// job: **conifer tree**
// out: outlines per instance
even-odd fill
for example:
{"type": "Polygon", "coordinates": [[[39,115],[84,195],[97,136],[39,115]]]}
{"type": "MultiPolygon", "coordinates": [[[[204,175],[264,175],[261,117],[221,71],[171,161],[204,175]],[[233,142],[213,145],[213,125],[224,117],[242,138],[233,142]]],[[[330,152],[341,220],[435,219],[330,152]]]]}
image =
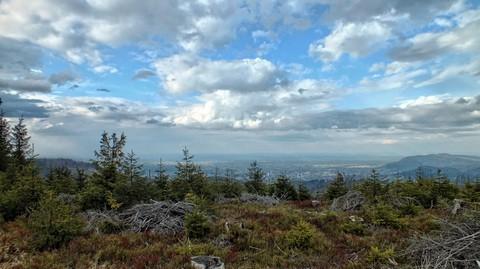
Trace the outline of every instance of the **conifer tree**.
{"type": "Polygon", "coordinates": [[[8,121],[5,119],[3,109],[1,108],[2,100],[0,97],[0,172],[6,172],[10,163],[11,157],[11,150],[12,150],[10,142],[10,127],[8,121]]]}
{"type": "Polygon", "coordinates": [[[123,164],[123,170],[126,176],[130,183],[131,185],[135,181],[136,181],[143,176],[142,175],[143,165],[138,164],[138,159],[136,155],[133,151],[133,150],[130,152],[126,154],[123,164]]]}
{"type": "Polygon", "coordinates": [[[267,186],[264,182],[265,176],[265,174],[261,168],[257,165],[257,161],[253,161],[248,169],[248,173],[247,175],[248,179],[246,183],[245,184],[246,187],[248,192],[257,194],[261,195],[265,195],[267,190],[267,186]]]}
{"type": "Polygon", "coordinates": [[[155,188],[157,193],[156,194],[157,199],[163,200],[167,198],[168,193],[167,192],[167,188],[168,184],[169,176],[166,171],[165,165],[163,163],[162,159],[160,159],[156,169],[155,172],[156,174],[154,178],[154,182],[155,188]]]}
{"type": "Polygon", "coordinates": [[[297,198],[297,193],[295,188],[288,177],[285,175],[280,175],[277,179],[274,185],[274,192],[275,196],[281,199],[290,200],[296,200],[297,198]]]}
{"type": "Polygon", "coordinates": [[[30,143],[30,137],[27,129],[24,123],[24,119],[22,115],[17,124],[13,127],[12,134],[12,140],[13,148],[12,153],[13,163],[16,168],[21,171],[32,162],[34,152],[32,146],[30,143]]]}
{"type": "Polygon", "coordinates": [[[339,172],[337,172],[336,178],[333,180],[327,188],[325,195],[330,200],[332,200],[345,194],[349,191],[346,185],[345,179],[343,174],[339,172]]]}
{"type": "Polygon", "coordinates": [[[371,201],[375,203],[379,201],[380,196],[384,194],[385,193],[385,189],[383,184],[381,180],[380,181],[380,176],[377,170],[376,169],[372,169],[372,171],[369,177],[362,183],[361,188],[362,191],[367,198],[371,201]]]}
{"type": "Polygon", "coordinates": [[[77,190],[77,186],[76,182],[73,177],[71,171],[66,166],[51,168],[46,178],[46,182],[48,187],[53,191],[58,194],[62,193],[71,194],[75,194],[77,190]]]}
{"type": "Polygon", "coordinates": [[[95,181],[110,190],[113,188],[113,184],[117,181],[120,175],[121,169],[124,162],[124,154],[123,149],[126,143],[126,136],[122,133],[119,139],[115,132],[110,137],[107,132],[103,131],[100,143],[100,149],[94,152],[96,160],[92,161],[95,166],[96,170],[94,176],[95,181]]]}
{"type": "Polygon", "coordinates": [[[310,200],[312,197],[309,190],[307,188],[302,182],[298,187],[298,192],[297,190],[298,196],[298,200],[304,201],[305,200],[310,200]]]}

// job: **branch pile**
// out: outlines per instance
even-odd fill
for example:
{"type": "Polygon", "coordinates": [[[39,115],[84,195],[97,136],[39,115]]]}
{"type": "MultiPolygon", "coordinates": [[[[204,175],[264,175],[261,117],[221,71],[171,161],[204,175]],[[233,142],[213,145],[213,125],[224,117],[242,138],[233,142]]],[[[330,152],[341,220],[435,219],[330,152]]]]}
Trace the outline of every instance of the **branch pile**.
{"type": "Polygon", "coordinates": [[[119,227],[126,227],[128,231],[137,232],[142,232],[149,231],[161,234],[175,234],[183,231],[185,215],[193,211],[194,205],[190,203],[183,202],[171,203],[173,202],[152,201],[152,203],[144,204],[138,204],[124,211],[119,213],[112,211],[89,211],[85,213],[85,216],[87,224],[86,230],[100,232],[100,227],[106,223],[109,223],[119,227]]]}
{"type": "Polygon", "coordinates": [[[352,211],[358,209],[366,202],[366,198],[363,195],[363,194],[358,191],[350,191],[344,195],[334,199],[331,205],[330,210],[335,211],[352,211]]]}
{"type": "Polygon", "coordinates": [[[411,257],[415,260],[418,267],[423,269],[432,268],[480,268],[480,214],[476,217],[471,217],[458,223],[454,223],[444,220],[440,220],[441,230],[430,236],[416,236],[412,241],[407,253],[411,257]]]}
{"type": "Polygon", "coordinates": [[[194,210],[194,204],[183,202],[174,203],[154,201],[150,204],[139,204],[132,207],[119,214],[119,218],[129,227],[131,231],[136,232],[152,231],[153,232],[163,234],[175,234],[183,231],[184,223],[184,216],[194,210]]]}

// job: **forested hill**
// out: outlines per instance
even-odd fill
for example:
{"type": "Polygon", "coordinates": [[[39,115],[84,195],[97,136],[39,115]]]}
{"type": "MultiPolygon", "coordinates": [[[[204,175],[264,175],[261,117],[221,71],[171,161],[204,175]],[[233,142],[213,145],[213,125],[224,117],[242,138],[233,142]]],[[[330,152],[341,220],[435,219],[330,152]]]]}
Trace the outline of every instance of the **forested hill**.
{"type": "Polygon", "coordinates": [[[40,169],[42,174],[46,175],[51,168],[55,168],[64,167],[68,168],[72,170],[78,169],[82,169],[86,171],[90,171],[94,169],[94,166],[89,162],[74,160],[66,158],[39,158],[35,160],[37,164],[40,169]]]}

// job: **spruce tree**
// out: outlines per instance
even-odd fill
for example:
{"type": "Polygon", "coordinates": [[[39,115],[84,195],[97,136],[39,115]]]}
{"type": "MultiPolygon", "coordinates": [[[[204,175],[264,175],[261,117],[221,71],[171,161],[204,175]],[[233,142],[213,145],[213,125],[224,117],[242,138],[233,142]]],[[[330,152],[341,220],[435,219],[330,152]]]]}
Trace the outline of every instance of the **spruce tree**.
{"type": "Polygon", "coordinates": [[[248,179],[246,183],[245,184],[246,187],[248,192],[257,194],[261,195],[265,195],[267,191],[267,187],[265,183],[264,184],[265,174],[261,168],[257,165],[257,161],[253,161],[248,169],[248,173],[247,175],[248,179]]]}
{"type": "Polygon", "coordinates": [[[124,163],[124,154],[123,149],[126,143],[126,136],[122,133],[119,139],[115,132],[110,137],[107,132],[103,131],[100,142],[100,146],[99,150],[94,151],[95,159],[93,163],[95,166],[96,170],[94,174],[94,178],[96,182],[109,190],[112,189],[114,184],[118,179],[121,175],[121,170],[124,163]]]}
{"type": "Polygon", "coordinates": [[[281,199],[288,200],[296,200],[298,196],[295,188],[288,177],[285,175],[280,175],[277,179],[274,185],[274,192],[275,196],[281,199]]]}
{"type": "Polygon", "coordinates": [[[125,174],[131,185],[135,181],[142,177],[142,175],[143,165],[138,164],[138,159],[136,155],[136,154],[132,151],[126,154],[123,164],[123,171],[125,174]]]}
{"type": "Polygon", "coordinates": [[[298,196],[298,200],[302,201],[306,200],[310,200],[312,197],[309,190],[308,189],[302,182],[298,187],[298,192],[297,190],[298,196]]]}
{"type": "Polygon", "coordinates": [[[4,116],[3,108],[2,110],[1,108],[2,100],[0,97],[0,172],[6,172],[9,166],[11,158],[11,150],[12,150],[10,142],[10,127],[8,122],[4,116]]]}
{"type": "Polygon", "coordinates": [[[155,172],[156,174],[154,178],[154,183],[156,191],[156,195],[157,199],[162,200],[166,199],[168,195],[167,187],[168,185],[169,176],[166,171],[165,165],[163,163],[162,159],[160,159],[156,169],[155,172]]]}
{"type": "Polygon", "coordinates": [[[347,193],[348,189],[343,174],[339,172],[337,172],[336,178],[333,180],[327,188],[325,195],[329,200],[332,200],[343,195],[347,193]]]}
{"type": "Polygon", "coordinates": [[[33,159],[33,155],[34,153],[32,145],[30,143],[30,137],[27,129],[24,123],[24,119],[22,115],[18,122],[14,127],[12,131],[12,142],[13,146],[12,157],[14,166],[17,170],[22,171],[25,167],[29,165],[33,159]]]}

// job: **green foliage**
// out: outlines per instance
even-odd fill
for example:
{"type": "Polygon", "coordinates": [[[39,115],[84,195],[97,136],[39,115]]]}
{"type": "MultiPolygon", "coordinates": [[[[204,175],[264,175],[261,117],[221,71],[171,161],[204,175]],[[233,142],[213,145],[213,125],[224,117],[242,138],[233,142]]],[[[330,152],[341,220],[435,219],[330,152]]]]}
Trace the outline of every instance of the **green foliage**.
{"type": "Polygon", "coordinates": [[[348,189],[345,182],[343,174],[338,172],[336,176],[335,180],[330,183],[326,190],[325,195],[327,199],[332,200],[345,194],[348,192],[348,189]]]}
{"type": "Polygon", "coordinates": [[[366,209],[367,216],[371,223],[377,226],[381,226],[395,228],[401,228],[403,224],[396,209],[390,205],[382,203],[378,203],[366,209]]]}
{"type": "Polygon", "coordinates": [[[13,127],[12,132],[12,159],[14,167],[17,171],[21,171],[25,168],[32,164],[32,162],[34,155],[33,148],[30,142],[30,138],[28,131],[24,122],[24,118],[20,117],[17,124],[13,127]]]}
{"type": "Polygon", "coordinates": [[[76,216],[72,208],[65,204],[55,196],[53,192],[47,192],[40,201],[38,206],[31,214],[28,222],[28,226],[32,232],[32,243],[36,248],[41,249],[56,248],[66,243],[81,233],[83,224],[80,218],[76,216]]]}
{"type": "Polygon", "coordinates": [[[341,230],[346,233],[351,234],[357,235],[358,236],[362,236],[366,235],[367,231],[367,225],[359,221],[346,221],[348,222],[344,222],[341,226],[341,230]]]}
{"type": "Polygon", "coordinates": [[[462,190],[461,197],[471,202],[478,203],[480,202],[480,182],[477,182],[473,183],[467,183],[462,190]]]}
{"type": "Polygon", "coordinates": [[[188,149],[184,147],[183,152],[183,157],[182,161],[177,163],[176,168],[176,175],[175,179],[169,182],[170,195],[173,200],[183,200],[187,193],[193,193],[199,196],[208,198],[213,200],[213,194],[208,182],[206,175],[203,172],[193,161],[194,156],[190,154],[188,149]]]}
{"type": "Polygon", "coordinates": [[[383,249],[377,246],[372,246],[369,251],[367,255],[367,262],[373,266],[375,267],[378,266],[384,265],[389,263],[389,259],[391,259],[394,257],[395,253],[394,249],[390,247],[388,248],[383,249]]]}
{"type": "Polygon", "coordinates": [[[107,195],[108,191],[101,185],[95,184],[91,181],[86,183],[86,184],[79,196],[79,203],[80,207],[84,210],[91,209],[107,209],[108,205],[107,199],[107,195]]]}
{"type": "Polygon", "coordinates": [[[373,169],[371,175],[365,180],[361,183],[359,187],[360,191],[364,194],[367,199],[372,202],[375,203],[379,202],[379,201],[383,195],[387,192],[387,188],[385,184],[380,180],[380,177],[378,173],[375,169],[373,169]]]}
{"type": "Polygon", "coordinates": [[[75,194],[78,190],[76,182],[72,175],[71,170],[66,167],[56,167],[50,170],[47,176],[46,181],[48,188],[58,194],[62,193],[71,194],[75,194]]]}
{"type": "Polygon", "coordinates": [[[282,176],[279,176],[274,184],[274,195],[279,198],[281,199],[290,200],[297,200],[298,196],[298,195],[295,188],[288,177],[284,175],[280,175],[282,176]]]}
{"type": "Polygon", "coordinates": [[[420,179],[415,181],[398,181],[393,183],[390,187],[390,192],[400,197],[408,197],[412,198],[417,201],[425,208],[429,208],[436,207],[441,199],[451,200],[455,198],[459,192],[459,188],[447,180],[443,180],[439,181],[434,179],[420,179]]]}
{"type": "Polygon", "coordinates": [[[290,248],[301,249],[305,249],[312,248],[314,243],[314,237],[316,232],[315,227],[308,223],[302,220],[297,223],[291,230],[286,233],[285,239],[287,244],[290,248]]]}
{"type": "Polygon", "coordinates": [[[253,161],[248,169],[248,178],[246,182],[245,183],[246,188],[249,193],[253,193],[261,195],[266,195],[267,193],[267,187],[264,181],[265,179],[265,174],[262,169],[258,166],[257,161],[253,161]]]}
{"type": "Polygon", "coordinates": [[[209,221],[207,217],[201,212],[197,210],[185,216],[185,226],[186,232],[189,238],[198,239],[206,237],[210,232],[211,229],[209,221]]]}
{"type": "MultiPolygon", "coordinates": [[[[0,108],[0,172],[5,172],[8,170],[11,160],[12,148],[10,138],[11,133],[9,124],[7,120],[4,116],[4,114],[3,109],[0,108]]],[[[1,107],[2,102],[1,97],[0,100],[0,105],[1,107]]]]}
{"type": "Polygon", "coordinates": [[[301,183],[298,187],[297,193],[298,197],[296,198],[301,201],[308,200],[312,199],[312,196],[310,192],[306,186],[302,184],[301,183]]]}
{"type": "Polygon", "coordinates": [[[162,160],[160,159],[157,170],[155,171],[156,173],[153,183],[154,190],[154,194],[155,199],[160,200],[165,200],[168,198],[169,194],[168,186],[169,176],[166,172],[166,169],[164,165],[162,160]]]}
{"type": "MultiPolygon", "coordinates": [[[[25,175],[17,177],[15,181],[8,190],[1,194],[0,199],[0,215],[3,215],[5,220],[12,220],[16,217],[26,213],[28,209],[34,208],[45,190],[44,183],[42,179],[32,172],[32,175],[25,175]]],[[[23,171],[29,171],[34,168],[27,168],[23,171]]]]}

